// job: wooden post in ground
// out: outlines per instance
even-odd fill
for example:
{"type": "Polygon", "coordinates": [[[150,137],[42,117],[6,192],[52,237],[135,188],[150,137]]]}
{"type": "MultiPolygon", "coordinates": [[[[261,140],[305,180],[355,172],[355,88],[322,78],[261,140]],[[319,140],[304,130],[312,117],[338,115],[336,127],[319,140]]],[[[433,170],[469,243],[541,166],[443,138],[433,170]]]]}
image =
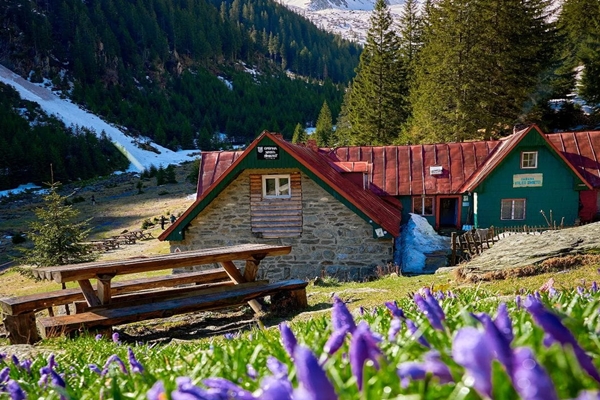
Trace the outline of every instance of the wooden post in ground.
{"type": "Polygon", "coordinates": [[[457,246],[456,238],[457,234],[456,232],[452,232],[451,235],[451,247],[452,251],[451,256],[451,266],[455,266],[456,264],[456,244],[457,246]]]}
{"type": "Polygon", "coordinates": [[[31,312],[13,316],[11,315],[4,315],[3,322],[8,334],[8,338],[11,344],[33,344],[41,340],[37,330],[36,321],[34,312],[31,312]]]}

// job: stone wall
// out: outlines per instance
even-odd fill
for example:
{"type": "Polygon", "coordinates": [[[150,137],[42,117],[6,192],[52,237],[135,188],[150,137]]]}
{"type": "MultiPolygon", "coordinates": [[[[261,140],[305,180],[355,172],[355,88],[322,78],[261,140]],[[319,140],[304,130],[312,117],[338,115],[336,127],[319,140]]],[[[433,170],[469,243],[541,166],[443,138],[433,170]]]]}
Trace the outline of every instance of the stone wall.
{"type": "MultiPolygon", "coordinates": [[[[302,216],[303,224],[302,233],[299,237],[274,239],[258,238],[251,233],[249,177],[250,173],[270,174],[275,173],[289,173],[297,170],[247,170],[241,174],[207,207],[191,223],[185,231],[185,240],[171,243],[171,251],[178,249],[182,251],[247,243],[259,243],[292,246],[292,252],[285,256],[267,258],[261,261],[258,279],[267,279],[274,281],[292,278],[309,279],[324,275],[337,277],[341,280],[352,280],[361,281],[375,275],[376,267],[385,265],[392,260],[392,239],[374,239],[372,226],[361,218],[302,173],[302,216]]],[[[243,263],[236,263],[239,267],[243,267],[243,263]]]]}

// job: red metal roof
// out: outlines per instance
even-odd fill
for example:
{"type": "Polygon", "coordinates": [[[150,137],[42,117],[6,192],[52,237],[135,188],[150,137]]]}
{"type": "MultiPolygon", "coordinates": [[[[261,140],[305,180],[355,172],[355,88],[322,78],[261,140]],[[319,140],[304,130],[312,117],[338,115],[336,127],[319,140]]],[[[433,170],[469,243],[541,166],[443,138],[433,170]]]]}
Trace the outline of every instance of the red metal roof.
{"type": "Polygon", "coordinates": [[[596,188],[600,188],[600,131],[587,131],[583,132],[570,132],[546,134],[546,136],[556,149],[561,152],[571,165],[575,167],[592,187],[596,188]]]}
{"type": "Polygon", "coordinates": [[[219,151],[215,152],[202,152],[201,158],[200,171],[197,187],[197,198],[199,198],[206,188],[207,189],[232,165],[243,153],[243,151],[219,151]]]}
{"type": "Polygon", "coordinates": [[[401,195],[444,194],[458,193],[461,187],[467,179],[481,167],[489,156],[501,142],[497,141],[478,141],[474,142],[450,143],[427,145],[393,146],[381,146],[377,147],[367,146],[343,147],[330,150],[320,150],[329,156],[331,160],[342,163],[364,161],[372,165],[369,175],[372,190],[379,195],[397,196],[401,195]],[[431,175],[430,170],[432,166],[442,166],[442,173],[438,175],[431,175]]]}

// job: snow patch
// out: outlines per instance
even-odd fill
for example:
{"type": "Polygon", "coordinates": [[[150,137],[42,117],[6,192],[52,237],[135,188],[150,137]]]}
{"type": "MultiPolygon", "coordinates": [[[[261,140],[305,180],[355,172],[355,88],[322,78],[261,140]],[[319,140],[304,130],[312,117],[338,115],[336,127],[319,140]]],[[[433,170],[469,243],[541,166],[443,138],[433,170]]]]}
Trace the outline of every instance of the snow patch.
{"type": "Polygon", "coordinates": [[[400,240],[396,240],[395,262],[401,266],[403,273],[414,274],[419,274],[433,271],[425,271],[427,255],[438,252],[447,253],[450,251],[450,238],[439,235],[424,217],[411,213],[409,220],[402,230],[400,240]]]}

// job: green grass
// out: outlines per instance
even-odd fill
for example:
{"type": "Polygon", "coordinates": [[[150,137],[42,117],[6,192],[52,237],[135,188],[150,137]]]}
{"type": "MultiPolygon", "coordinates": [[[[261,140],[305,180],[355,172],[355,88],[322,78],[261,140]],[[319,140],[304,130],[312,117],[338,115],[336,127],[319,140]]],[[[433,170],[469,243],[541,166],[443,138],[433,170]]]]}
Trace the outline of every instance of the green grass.
{"type": "MultiPolygon", "coordinates": [[[[278,328],[257,329],[237,334],[232,340],[222,336],[190,342],[151,346],[132,343],[118,344],[107,338],[97,341],[90,335],[74,339],[62,338],[43,342],[46,354],[33,357],[30,372],[15,366],[7,356],[0,364],[0,369],[10,367],[10,379],[17,381],[30,398],[59,399],[61,392],[50,383],[40,386],[40,368],[46,365],[49,352],[55,353],[57,365],[56,371],[63,374],[68,388],[62,394],[69,399],[145,399],[148,391],[157,380],[161,380],[169,392],[176,388],[176,377],[189,376],[195,384],[201,386],[202,380],[211,377],[226,378],[252,392],[258,393],[261,381],[247,376],[248,365],[252,366],[260,377],[270,375],[267,365],[268,356],[273,356],[287,365],[293,386],[298,386],[295,366],[282,345],[278,328]],[[106,361],[114,353],[126,364],[128,372],[124,373],[114,364],[110,365],[108,374],[102,378],[90,369],[90,363],[103,368],[106,361]],[[127,361],[127,347],[132,348],[137,359],[145,368],[144,374],[133,373],[127,361]]],[[[405,395],[429,399],[480,399],[464,369],[452,359],[452,343],[457,331],[468,326],[480,326],[470,313],[484,312],[494,316],[499,303],[496,295],[478,287],[456,291],[457,298],[447,298],[441,302],[446,318],[444,331],[434,330],[427,318],[408,297],[399,299],[389,296],[386,300],[396,300],[407,316],[419,326],[424,336],[449,367],[455,382],[442,385],[433,380],[426,381],[414,380],[404,389],[396,373],[396,366],[407,361],[421,361],[429,350],[418,343],[405,326],[393,341],[386,339],[392,317],[383,304],[368,308],[362,316],[355,309],[354,316],[357,321],[366,321],[372,331],[381,335],[383,339],[379,346],[384,356],[379,371],[370,363],[364,367],[365,391],[359,392],[348,358],[351,340],[348,336],[341,349],[327,360],[324,368],[339,397],[345,399],[390,399],[405,395]]],[[[542,344],[543,332],[524,309],[517,307],[513,295],[507,302],[513,325],[514,338],[513,347],[530,347],[551,378],[561,399],[574,398],[583,389],[598,389],[598,383],[582,370],[570,349],[556,344],[548,348],[542,344]]],[[[582,295],[570,290],[553,297],[544,296],[544,301],[564,317],[564,322],[572,331],[580,344],[592,357],[597,367],[600,345],[596,333],[600,327],[600,293],[587,292],[582,295]]],[[[307,320],[289,324],[300,344],[309,347],[318,358],[332,330],[330,313],[307,320]]],[[[514,398],[516,394],[504,369],[495,362],[493,372],[495,398],[514,398]]],[[[381,287],[386,287],[391,278],[378,282],[381,287]]]]}
{"type": "MultiPolygon", "coordinates": [[[[309,347],[319,359],[322,355],[324,345],[332,331],[331,302],[334,294],[345,301],[357,321],[365,320],[372,331],[381,335],[383,339],[379,346],[384,356],[379,371],[370,363],[364,367],[365,390],[360,393],[347,356],[352,340],[348,336],[342,348],[322,366],[341,399],[390,399],[394,398],[435,399],[480,399],[463,367],[452,359],[453,338],[459,330],[469,326],[482,328],[470,314],[485,312],[494,317],[499,303],[506,302],[512,321],[515,338],[511,346],[532,348],[537,360],[551,378],[561,399],[575,398],[582,389],[597,390],[600,385],[583,371],[569,347],[543,345],[544,332],[524,309],[519,309],[515,302],[515,293],[532,292],[553,276],[560,294],[553,297],[544,296],[544,301],[560,315],[579,343],[592,358],[597,369],[600,345],[597,334],[600,328],[600,293],[590,293],[589,286],[599,276],[595,264],[564,272],[470,285],[457,284],[449,275],[433,275],[413,277],[388,277],[369,283],[345,283],[327,286],[310,286],[308,290],[310,310],[289,318],[289,323],[300,344],[309,347]],[[383,302],[396,300],[409,318],[413,320],[428,341],[449,367],[455,382],[443,385],[433,379],[411,381],[406,388],[402,387],[396,371],[397,365],[409,361],[422,361],[429,350],[417,342],[404,324],[395,340],[386,340],[392,317],[383,302]],[[426,286],[445,291],[453,290],[457,298],[446,298],[442,303],[446,318],[444,331],[434,330],[426,315],[417,309],[411,294],[426,286]],[[588,290],[582,295],[572,288],[584,285],[588,290]],[[359,316],[359,306],[365,312],[359,316]]],[[[145,399],[148,391],[157,380],[163,381],[168,393],[176,388],[176,377],[189,376],[195,384],[201,386],[202,380],[211,377],[224,377],[257,394],[260,388],[260,379],[253,379],[247,375],[247,366],[251,365],[261,378],[271,374],[267,367],[267,358],[272,355],[287,365],[290,379],[294,387],[299,385],[294,364],[282,345],[277,327],[241,331],[232,340],[221,336],[186,342],[174,342],[164,345],[147,345],[140,343],[113,343],[108,337],[98,341],[88,335],[73,339],[63,338],[45,341],[36,347],[44,353],[33,357],[30,373],[15,366],[8,357],[0,363],[0,369],[10,367],[10,379],[17,381],[30,398],[59,399],[61,391],[51,384],[39,386],[40,368],[46,365],[48,354],[54,353],[58,364],[57,371],[64,374],[68,389],[61,393],[68,399],[145,399]],[[101,377],[90,370],[89,365],[95,363],[101,370],[111,354],[116,354],[127,364],[127,347],[132,349],[145,371],[141,374],[121,372],[113,363],[107,376],[101,377]]],[[[498,362],[493,363],[494,398],[515,398],[516,393],[507,374],[498,362]]]]}

